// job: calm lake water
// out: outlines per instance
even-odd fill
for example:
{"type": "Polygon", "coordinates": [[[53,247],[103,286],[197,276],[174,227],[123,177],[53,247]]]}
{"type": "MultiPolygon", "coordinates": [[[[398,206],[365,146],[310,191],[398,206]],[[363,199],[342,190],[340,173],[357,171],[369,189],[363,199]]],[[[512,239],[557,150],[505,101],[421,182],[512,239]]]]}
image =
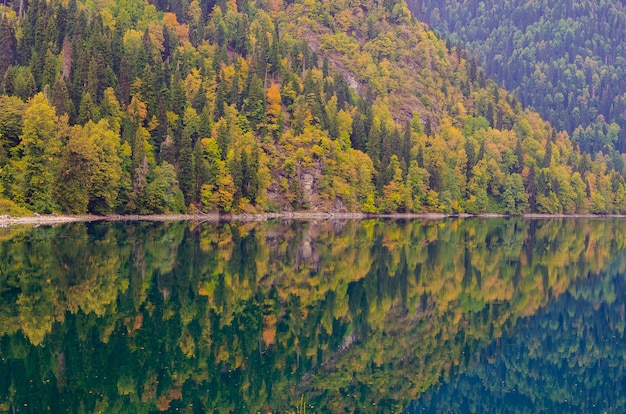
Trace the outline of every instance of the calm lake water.
{"type": "Polygon", "coordinates": [[[187,223],[85,223],[49,227],[0,229],[0,411],[42,413],[253,412],[329,412],[577,412],[626,412],[626,296],[626,219],[525,220],[521,219],[452,219],[437,221],[346,221],[207,224],[187,223]]]}

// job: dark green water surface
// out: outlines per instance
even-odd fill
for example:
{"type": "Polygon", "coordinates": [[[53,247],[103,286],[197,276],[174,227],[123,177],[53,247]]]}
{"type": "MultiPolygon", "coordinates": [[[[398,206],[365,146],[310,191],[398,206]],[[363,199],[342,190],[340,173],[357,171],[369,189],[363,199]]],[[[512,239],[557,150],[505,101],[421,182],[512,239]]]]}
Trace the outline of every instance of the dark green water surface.
{"type": "Polygon", "coordinates": [[[462,413],[523,412],[626,413],[626,296],[626,219],[576,219],[545,220],[511,219],[475,219],[431,221],[344,221],[241,223],[94,223],[0,229],[0,412],[56,413],[263,412],[309,413],[346,412],[407,412],[462,413]]]}

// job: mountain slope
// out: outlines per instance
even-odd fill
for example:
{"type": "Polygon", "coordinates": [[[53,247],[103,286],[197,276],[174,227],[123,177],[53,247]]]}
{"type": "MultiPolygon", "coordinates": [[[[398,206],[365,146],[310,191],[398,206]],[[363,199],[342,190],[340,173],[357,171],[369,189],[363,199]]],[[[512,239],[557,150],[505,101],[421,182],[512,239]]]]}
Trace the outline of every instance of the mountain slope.
{"type": "Polygon", "coordinates": [[[392,212],[500,212],[518,214],[528,212],[623,212],[626,189],[612,158],[582,156],[565,133],[557,133],[535,113],[521,110],[520,103],[487,78],[460,49],[448,50],[444,42],[411,17],[405,2],[283,1],[224,3],[126,0],[91,3],[34,0],[22,11],[18,2],[2,8],[3,65],[0,127],[2,150],[0,160],[2,191],[5,203],[39,212],[137,213],[191,211],[249,212],[290,210],[392,212]]]}
{"type": "Polygon", "coordinates": [[[563,0],[550,2],[498,1],[455,1],[417,0],[411,2],[413,10],[454,43],[464,45],[479,52],[487,71],[507,88],[515,89],[522,102],[535,108],[559,129],[567,130],[584,151],[593,154],[599,151],[610,153],[615,149],[626,152],[626,119],[623,112],[626,107],[626,62],[624,58],[625,46],[626,10],[622,2],[601,0],[574,2],[563,0]]]}

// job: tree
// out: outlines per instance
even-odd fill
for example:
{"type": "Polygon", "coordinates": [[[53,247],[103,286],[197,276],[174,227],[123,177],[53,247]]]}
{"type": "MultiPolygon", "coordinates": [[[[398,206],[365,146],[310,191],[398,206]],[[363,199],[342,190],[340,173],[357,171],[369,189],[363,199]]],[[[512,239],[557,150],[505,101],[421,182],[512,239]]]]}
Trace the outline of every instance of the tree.
{"type": "Polygon", "coordinates": [[[3,79],[8,68],[15,64],[17,55],[17,41],[15,36],[15,32],[7,16],[3,15],[0,18],[0,79],[3,79]]]}
{"type": "Polygon", "coordinates": [[[548,139],[545,149],[545,154],[544,158],[542,162],[542,167],[546,168],[550,166],[552,159],[552,140],[548,139]]]}
{"type": "Polygon", "coordinates": [[[281,101],[280,88],[277,83],[272,83],[268,89],[266,93],[267,107],[267,121],[268,129],[274,134],[279,133],[282,126],[282,110],[280,105],[281,101]]]}
{"type": "Polygon", "coordinates": [[[514,173],[507,177],[504,186],[504,191],[502,195],[501,207],[506,214],[520,215],[524,213],[528,206],[528,199],[523,185],[523,181],[521,175],[514,173]]]}
{"type": "Polygon", "coordinates": [[[367,138],[364,124],[362,116],[360,112],[357,110],[353,118],[353,125],[352,132],[350,137],[352,148],[365,152],[366,150],[366,144],[367,138]]]}
{"type": "Polygon", "coordinates": [[[69,139],[61,150],[59,164],[59,176],[55,186],[55,200],[63,212],[74,214],[86,214],[89,202],[89,190],[91,183],[91,177],[97,167],[97,163],[95,151],[92,144],[87,136],[83,135],[83,128],[78,125],[72,128],[69,139]]]}
{"type": "Polygon", "coordinates": [[[202,193],[202,200],[203,210],[208,211],[213,211],[217,210],[228,213],[234,208],[233,203],[236,190],[232,177],[223,161],[220,161],[219,166],[219,172],[216,178],[215,185],[207,184],[203,185],[201,195],[202,193]]]}
{"type": "Polygon", "coordinates": [[[194,176],[193,155],[192,141],[190,136],[189,129],[185,128],[183,132],[178,161],[178,179],[182,193],[184,194],[185,200],[188,204],[192,202],[195,193],[194,184],[195,180],[194,176]]]}
{"type": "Polygon", "coordinates": [[[68,139],[61,149],[59,162],[58,177],[55,188],[55,199],[63,211],[75,214],[83,214],[87,212],[103,214],[112,212],[117,198],[122,176],[121,160],[118,154],[120,150],[119,135],[110,130],[108,120],[101,120],[97,125],[90,120],[84,127],[77,125],[71,128],[68,139]]]}
{"type": "Polygon", "coordinates": [[[413,211],[417,212],[421,212],[422,207],[425,200],[428,188],[429,174],[427,170],[419,166],[417,161],[413,160],[410,164],[407,175],[407,185],[411,194],[413,202],[413,211]]]}
{"type": "Polygon", "coordinates": [[[103,97],[100,104],[100,114],[102,118],[107,120],[109,124],[110,129],[118,135],[121,127],[122,116],[123,116],[120,105],[115,95],[113,88],[109,87],[104,92],[103,97]]]}
{"type": "Polygon", "coordinates": [[[2,109],[0,112],[0,165],[4,165],[8,160],[8,156],[11,149],[17,146],[20,142],[20,138],[23,128],[23,119],[25,108],[25,103],[17,97],[13,96],[0,95],[0,106],[2,109]]]}
{"type": "Polygon", "coordinates": [[[388,213],[399,212],[407,212],[412,211],[413,207],[411,191],[404,183],[399,161],[397,155],[392,155],[390,160],[389,167],[393,172],[393,177],[390,183],[384,186],[383,191],[383,197],[381,203],[383,211],[388,213]]]}
{"type": "Polygon", "coordinates": [[[59,120],[55,114],[55,110],[48,102],[43,93],[37,93],[29,102],[24,114],[24,123],[20,146],[23,153],[23,171],[21,179],[20,199],[35,212],[51,213],[57,209],[53,199],[53,188],[56,176],[57,163],[56,158],[61,146],[57,130],[59,120]]]}
{"type": "Polygon", "coordinates": [[[66,114],[69,116],[70,120],[74,120],[76,115],[73,103],[70,98],[67,86],[63,77],[59,74],[56,78],[53,88],[52,95],[52,103],[55,108],[57,116],[62,116],[60,115],[66,114]]]}
{"type": "Polygon", "coordinates": [[[46,86],[51,87],[53,86],[58,72],[58,64],[57,59],[50,49],[48,49],[45,56],[44,64],[41,83],[42,84],[42,88],[46,86]]]}
{"type": "MultiPolygon", "coordinates": [[[[121,149],[119,134],[115,129],[115,124],[113,124],[113,130],[110,129],[111,125],[108,120],[103,119],[96,124],[92,122],[88,122],[84,127],[83,132],[93,147],[96,159],[96,168],[92,174],[89,189],[89,203],[88,210],[94,213],[103,214],[112,212],[117,199],[123,173],[121,165],[122,161],[120,157],[121,149]]],[[[114,100],[112,89],[109,93],[114,100]]]]}
{"type": "Polygon", "coordinates": [[[265,124],[266,118],[266,99],[262,81],[257,76],[253,76],[251,80],[247,98],[244,100],[243,111],[250,123],[252,127],[255,131],[265,124]]]}
{"type": "Polygon", "coordinates": [[[125,56],[121,61],[119,75],[119,79],[116,90],[116,95],[118,99],[123,105],[127,105],[130,101],[131,91],[131,77],[129,64],[125,56]]]}
{"type": "Polygon", "coordinates": [[[147,210],[153,213],[181,213],[185,212],[185,202],[183,194],[179,188],[175,170],[173,166],[166,162],[164,162],[155,168],[154,174],[154,178],[146,187],[146,206],[147,210]]]}
{"type": "Polygon", "coordinates": [[[77,120],[79,124],[84,124],[91,120],[95,122],[99,121],[100,117],[100,112],[98,107],[94,101],[92,96],[89,92],[85,92],[82,97],[80,104],[78,116],[77,120]]]}

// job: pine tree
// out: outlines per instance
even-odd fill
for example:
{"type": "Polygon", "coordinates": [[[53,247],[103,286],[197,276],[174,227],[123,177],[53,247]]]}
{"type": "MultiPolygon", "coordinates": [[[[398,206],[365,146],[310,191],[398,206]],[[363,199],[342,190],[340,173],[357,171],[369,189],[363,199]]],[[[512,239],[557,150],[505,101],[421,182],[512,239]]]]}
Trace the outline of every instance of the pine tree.
{"type": "Polygon", "coordinates": [[[265,93],[262,81],[257,76],[253,76],[252,80],[251,80],[247,98],[244,101],[243,111],[246,115],[253,129],[258,130],[261,126],[265,125],[266,113],[266,104],[265,93]]]}
{"type": "Polygon", "coordinates": [[[175,70],[173,78],[171,82],[171,92],[170,111],[176,114],[182,119],[184,113],[186,102],[186,97],[184,88],[184,84],[180,76],[180,72],[175,70]]]}
{"type": "Polygon", "coordinates": [[[514,172],[520,174],[521,174],[522,171],[524,166],[524,154],[522,146],[522,143],[520,139],[518,139],[516,144],[515,153],[517,159],[517,163],[516,168],[514,172]]]}
{"type": "Polygon", "coordinates": [[[188,129],[184,127],[179,151],[178,166],[178,179],[180,188],[185,198],[185,202],[188,204],[192,202],[194,197],[195,191],[194,183],[195,183],[194,173],[192,140],[188,129]]]}
{"type": "Polygon", "coordinates": [[[200,114],[203,110],[207,102],[206,93],[206,92],[203,85],[201,84],[191,103],[192,107],[200,114]]]}
{"type": "Polygon", "coordinates": [[[217,81],[217,85],[216,96],[214,102],[213,120],[218,121],[224,114],[224,107],[227,103],[228,95],[227,87],[227,83],[221,80],[221,78],[218,74],[217,81]]]}
{"type": "Polygon", "coordinates": [[[3,79],[8,68],[16,63],[17,49],[17,41],[15,36],[15,32],[7,16],[0,16],[0,79],[3,79]]]}
{"type": "Polygon", "coordinates": [[[231,140],[230,134],[229,132],[227,123],[225,121],[221,121],[218,125],[217,132],[217,144],[221,154],[222,160],[226,159],[231,140]]]}
{"type": "Polygon", "coordinates": [[[79,109],[77,121],[80,124],[84,124],[91,120],[95,122],[99,121],[100,117],[99,109],[89,92],[85,92],[82,97],[79,109]]]}
{"type": "Polygon", "coordinates": [[[155,74],[150,65],[148,63],[144,69],[141,76],[141,80],[140,93],[142,101],[146,104],[147,112],[147,119],[151,119],[156,113],[157,107],[158,106],[155,74]]]}
{"type": "Polygon", "coordinates": [[[204,146],[201,139],[198,139],[194,147],[194,168],[195,166],[194,174],[195,178],[194,195],[194,199],[200,200],[201,196],[201,190],[203,185],[209,182],[211,178],[210,175],[211,174],[210,169],[208,162],[204,158],[204,146]]]}
{"type": "Polygon", "coordinates": [[[467,159],[465,171],[466,173],[466,179],[468,183],[473,176],[473,169],[477,161],[476,158],[475,145],[474,147],[473,139],[467,139],[465,140],[464,148],[466,152],[467,159]]]}
{"type": "Polygon", "coordinates": [[[9,67],[5,73],[2,82],[2,87],[4,91],[4,93],[8,95],[12,95],[15,94],[14,76],[15,70],[11,67],[9,67]]]}
{"type": "Polygon", "coordinates": [[[427,115],[426,118],[424,126],[424,134],[429,137],[433,136],[433,131],[431,117],[427,115]]]}
{"type": "Polygon", "coordinates": [[[366,140],[367,140],[363,118],[360,112],[358,110],[354,116],[353,121],[353,125],[352,132],[350,137],[351,141],[352,148],[365,152],[366,150],[366,140]]]}
{"type": "Polygon", "coordinates": [[[535,168],[532,164],[529,169],[529,173],[526,180],[525,186],[526,192],[528,196],[529,207],[531,211],[536,211],[536,191],[535,172],[535,168]]]}
{"type": "Polygon", "coordinates": [[[87,75],[87,80],[86,91],[90,93],[95,102],[99,102],[106,85],[105,68],[103,57],[99,54],[96,54],[90,58],[87,75]]]}
{"type": "Polygon", "coordinates": [[[43,71],[42,78],[42,84],[43,86],[47,85],[51,87],[54,85],[57,75],[58,70],[57,65],[57,60],[51,50],[47,50],[45,58],[43,71]]]}
{"type": "Polygon", "coordinates": [[[157,127],[155,135],[155,142],[158,148],[161,144],[165,139],[167,135],[168,131],[167,108],[167,104],[164,98],[161,98],[159,101],[157,112],[158,127],[157,127]]]}
{"type": "Polygon", "coordinates": [[[74,120],[76,115],[73,103],[69,96],[69,93],[64,78],[59,74],[56,78],[53,88],[52,93],[52,103],[55,108],[57,116],[61,116],[63,114],[67,114],[70,118],[70,120],[74,120]]]}
{"type": "Polygon", "coordinates": [[[120,103],[125,106],[130,103],[131,81],[130,68],[126,57],[123,57],[120,64],[119,79],[118,84],[116,90],[116,96],[120,103]]]}
{"type": "Polygon", "coordinates": [[[412,137],[411,131],[411,127],[410,122],[406,122],[405,129],[403,138],[402,143],[402,157],[404,164],[403,171],[407,171],[410,164],[410,159],[412,144],[411,135],[412,137]]]}
{"type": "Polygon", "coordinates": [[[542,162],[542,167],[546,168],[550,166],[552,158],[552,140],[548,139],[546,146],[545,153],[545,155],[542,162]]]}
{"type": "Polygon", "coordinates": [[[379,169],[380,163],[381,131],[375,126],[370,129],[370,131],[367,142],[367,153],[374,164],[375,169],[379,169]]]}

